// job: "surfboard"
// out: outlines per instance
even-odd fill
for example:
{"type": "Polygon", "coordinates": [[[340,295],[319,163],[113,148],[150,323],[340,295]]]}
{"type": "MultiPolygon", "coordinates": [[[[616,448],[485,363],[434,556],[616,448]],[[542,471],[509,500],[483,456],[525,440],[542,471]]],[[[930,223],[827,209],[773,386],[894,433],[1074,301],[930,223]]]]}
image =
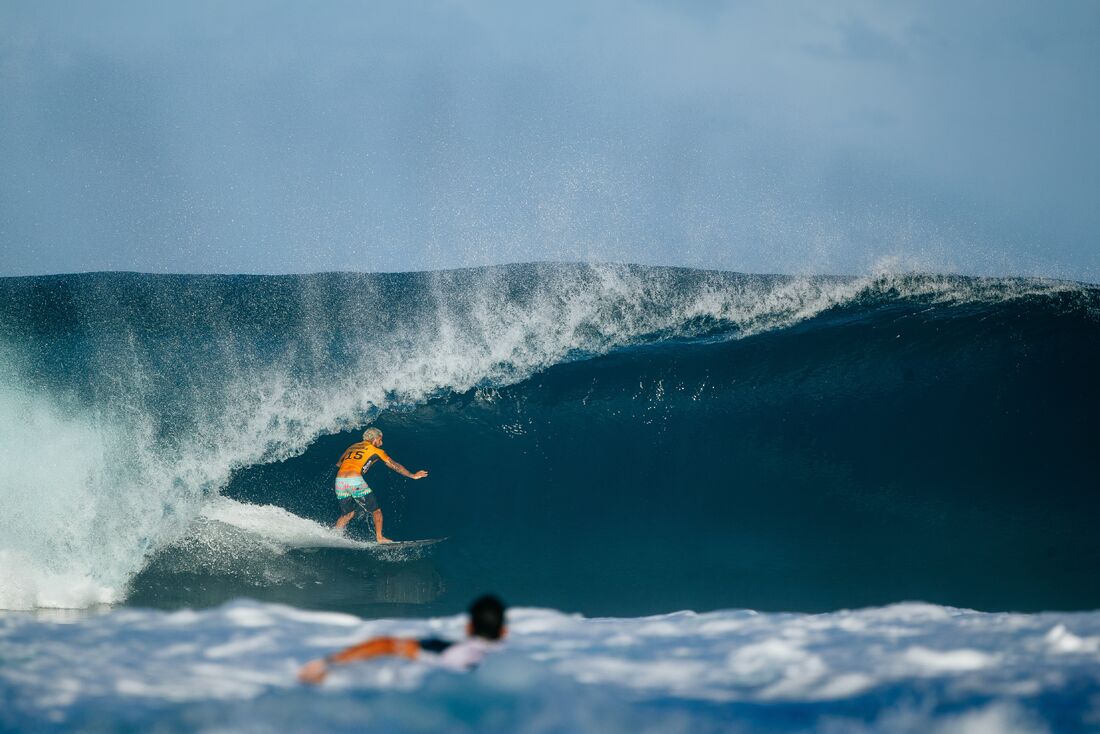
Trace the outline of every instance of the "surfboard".
{"type": "Polygon", "coordinates": [[[428,547],[444,541],[446,537],[438,538],[397,541],[390,543],[378,543],[374,541],[359,540],[338,536],[330,541],[319,541],[297,544],[292,547],[297,550],[314,551],[325,548],[373,552],[382,553],[389,551],[396,553],[400,551],[411,551],[428,547]]]}
{"type": "Polygon", "coordinates": [[[447,539],[447,537],[441,537],[442,538],[421,539],[401,541],[395,541],[391,543],[368,543],[372,549],[383,550],[389,548],[417,548],[430,546],[441,542],[447,539]]]}
{"type": "Polygon", "coordinates": [[[381,544],[372,542],[366,547],[360,548],[379,562],[388,563],[400,563],[419,560],[432,552],[434,546],[447,538],[431,538],[400,541],[381,544]]]}

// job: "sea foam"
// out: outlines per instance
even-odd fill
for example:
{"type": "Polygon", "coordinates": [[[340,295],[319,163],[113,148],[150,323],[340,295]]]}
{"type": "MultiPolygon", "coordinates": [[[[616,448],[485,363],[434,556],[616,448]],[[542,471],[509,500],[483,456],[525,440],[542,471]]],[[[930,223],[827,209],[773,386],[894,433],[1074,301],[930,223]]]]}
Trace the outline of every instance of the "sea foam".
{"type": "Polygon", "coordinates": [[[365,723],[403,730],[576,731],[641,731],[1086,732],[1099,723],[1096,699],[1100,692],[1100,614],[988,614],[931,605],[907,605],[810,615],[724,611],[701,614],[683,612],[652,617],[591,619],[547,609],[512,608],[507,643],[473,674],[456,676],[424,662],[382,659],[339,667],[319,691],[301,686],[294,677],[301,663],[374,635],[462,637],[465,617],[372,620],[241,601],[201,612],[120,611],[64,621],[14,614],[0,615],[0,669],[1,725],[10,728],[109,730],[113,727],[156,724],[174,731],[243,726],[246,731],[360,730],[365,723]],[[1050,641],[1068,634],[1083,642],[1072,651],[1050,641]]]}

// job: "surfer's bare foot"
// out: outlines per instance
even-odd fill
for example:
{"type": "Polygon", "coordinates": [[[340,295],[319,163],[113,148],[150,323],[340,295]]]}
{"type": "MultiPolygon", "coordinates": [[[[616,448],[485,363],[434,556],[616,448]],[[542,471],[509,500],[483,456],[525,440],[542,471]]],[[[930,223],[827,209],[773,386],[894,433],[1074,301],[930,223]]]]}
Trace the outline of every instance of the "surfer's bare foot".
{"type": "Polygon", "coordinates": [[[376,541],[380,544],[393,543],[394,541],[388,538],[382,536],[378,536],[376,541]]]}

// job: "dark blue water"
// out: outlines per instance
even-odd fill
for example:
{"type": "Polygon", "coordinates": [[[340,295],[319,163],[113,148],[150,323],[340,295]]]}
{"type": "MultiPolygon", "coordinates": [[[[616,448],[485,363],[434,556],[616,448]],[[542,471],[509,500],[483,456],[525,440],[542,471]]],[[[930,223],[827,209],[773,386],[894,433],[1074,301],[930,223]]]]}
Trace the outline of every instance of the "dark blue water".
{"type": "Polygon", "coordinates": [[[519,266],[438,274],[218,277],[107,275],[12,279],[0,282],[2,334],[9,369],[25,392],[143,425],[141,455],[173,455],[162,466],[162,506],[166,517],[128,580],[127,603],[153,606],[206,605],[243,595],[301,606],[394,614],[446,611],[488,588],[519,604],[622,617],[687,608],[821,611],[915,599],[983,610],[1091,609],[1100,606],[1096,428],[1100,397],[1095,378],[1100,348],[1100,294],[1086,286],[923,276],[875,280],[766,278],[665,269],[519,266]],[[411,470],[429,469],[430,478],[413,483],[377,465],[368,476],[386,512],[386,534],[398,538],[448,537],[431,555],[399,564],[349,549],[298,549],[276,555],[253,551],[211,564],[179,541],[203,496],[274,505],[328,525],[338,514],[331,487],[336,457],[370,423],[383,428],[388,452],[411,470]]]}

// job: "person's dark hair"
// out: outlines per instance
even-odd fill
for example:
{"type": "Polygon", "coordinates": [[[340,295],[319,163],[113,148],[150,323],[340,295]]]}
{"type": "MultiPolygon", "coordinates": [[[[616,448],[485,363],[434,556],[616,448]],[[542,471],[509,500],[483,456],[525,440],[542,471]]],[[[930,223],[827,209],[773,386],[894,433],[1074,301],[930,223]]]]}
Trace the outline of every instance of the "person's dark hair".
{"type": "Polygon", "coordinates": [[[486,595],[474,600],[469,609],[470,621],[473,635],[491,640],[500,639],[504,625],[505,606],[500,599],[492,595],[486,595]]]}

